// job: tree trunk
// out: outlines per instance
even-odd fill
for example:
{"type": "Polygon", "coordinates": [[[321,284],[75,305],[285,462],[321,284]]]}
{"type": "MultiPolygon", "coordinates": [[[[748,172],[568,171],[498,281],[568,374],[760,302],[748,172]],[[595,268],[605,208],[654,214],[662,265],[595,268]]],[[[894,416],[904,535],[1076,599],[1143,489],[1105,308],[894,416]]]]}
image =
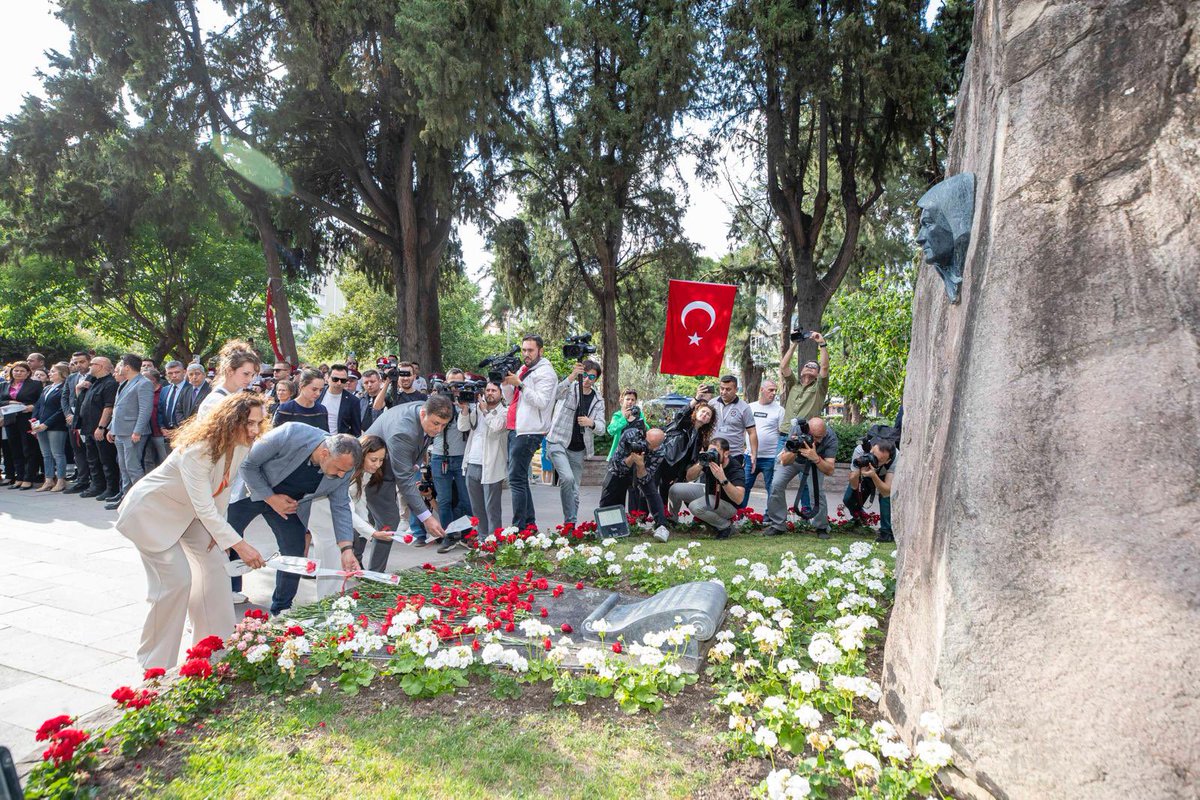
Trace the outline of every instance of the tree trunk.
{"type": "MultiPolygon", "coordinates": [[[[793,255],[795,266],[795,307],[797,324],[802,329],[820,331],[823,313],[827,302],[824,297],[823,289],[816,275],[811,251],[800,250],[793,255]]],[[[798,365],[810,360],[817,360],[818,347],[810,338],[799,343],[797,350],[798,363],[794,370],[798,375],[798,365]]]]}
{"type": "Polygon", "coordinates": [[[753,362],[752,353],[752,344],[753,336],[752,332],[745,337],[739,351],[739,365],[742,378],[741,392],[747,402],[754,402],[757,398],[763,376],[763,368],[753,362]]]}
{"type": "Polygon", "coordinates": [[[596,298],[600,305],[602,326],[601,347],[601,365],[603,372],[603,395],[607,414],[611,415],[619,406],[619,343],[617,329],[617,292],[616,265],[601,262],[601,296],[596,298]]]}
{"type": "MultiPolygon", "coordinates": [[[[255,227],[258,232],[262,246],[266,265],[267,279],[275,320],[277,343],[285,359],[294,366],[299,364],[298,353],[295,341],[288,298],[284,284],[279,254],[280,243],[276,229],[265,204],[255,202],[252,207],[255,227]]],[[[276,355],[272,352],[269,356],[273,359],[276,355]]]]}

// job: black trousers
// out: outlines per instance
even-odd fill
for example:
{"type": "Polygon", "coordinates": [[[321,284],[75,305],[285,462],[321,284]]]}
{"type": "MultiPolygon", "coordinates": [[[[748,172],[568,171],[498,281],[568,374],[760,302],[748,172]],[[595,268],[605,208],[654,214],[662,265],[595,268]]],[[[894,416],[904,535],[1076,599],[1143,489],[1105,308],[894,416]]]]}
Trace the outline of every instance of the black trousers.
{"type": "Polygon", "coordinates": [[[19,481],[28,482],[35,482],[42,469],[42,460],[37,440],[30,432],[30,422],[26,415],[20,414],[16,422],[5,427],[12,452],[12,477],[19,481]]]}
{"type": "Polygon", "coordinates": [[[91,480],[90,484],[92,488],[104,488],[110,494],[120,493],[120,475],[118,463],[116,446],[105,439],[97,442],[92,435],[84,437],[91,480]]]}
{"type": "Polygon", "coordinates": [[[617,477],[611,470],[606,475],[598,507],[618,505],[625,506],[628,497],[629,510],[648,510],[658,525],[665,525],[667,521],[664,505],[658,492],[654,490],[659,483],[652,478],[647,484],[650,488],[645,491],[636,481],[633,473],[617,477]]]}
{"type": "MultiPolygon", "coordinates": [[[[245,498],[228,505],[227,520],[239,535],[243,535],[246,528],[253,519],[261,515],[274,533],[280,554],[290,556],[304,556],[306,527],[295,513],[284,518],[264,502],[245,498]]],[[[290,608],[298,588],[300,575],[277,570],[275,587],[270,610],[273,615],[290,608]]]]}
{"type": "Polygon", "coordinates": [[[85,444],[80,436],[77,428],[72,427],[67,434],[74,456],[74,462],[76,466],[76,475],[75,482],[81,486],[89,485],[91,477],[91,472],[85,444]]]}

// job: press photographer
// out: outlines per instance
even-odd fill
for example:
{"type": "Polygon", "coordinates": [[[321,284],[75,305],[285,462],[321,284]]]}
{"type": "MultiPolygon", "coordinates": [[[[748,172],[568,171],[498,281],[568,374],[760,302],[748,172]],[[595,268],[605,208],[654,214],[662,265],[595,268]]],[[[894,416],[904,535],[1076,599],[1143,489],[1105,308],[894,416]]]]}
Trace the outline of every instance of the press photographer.
{"type": "MultiPolygon", "coordinates": [[[[463,516],[471,516],[471,511],[466,480],[463,469],[463,458],[469,433],[459,430],[457,423],[460,410],[456,407],[467,384],[465,373],[461,369],[453,368],[447,372],[445,381],[434,379],[431,383],[432,394],[446,396],[453,403],[451,424],[435,437],[429,449],[432,478],[439,502],[439,519],[444,527],[463,516]]],[[[473,400],[475,384],[471,383],[469,394],[473,400]]]]}
{"type": "Polygon", "coordinates": [[[766,535],[779,535],[786,532],[788,502],[787,497],[789,483],[797,476],[801,478],[802,486],[811,485],[811,491],[816,507],[810,518],[821,539],[829,538],[828,504],[821,487],[823,477],[834,475],[838,440],[837,433],[828,428],[821,416],[806,420],[794,418],[788,435],[778,456],[773,480],[769,491],[766,535]]]}
{"type": "Polygon", "coordinates": [[[665,431],[656,427],[644,433],[639,427],[627,428],[618,441],[613,457],[609,462],[598,507],[619,505],[629,507],[636,505],[646,508],[659,526],[653,534],[662,541],[667,541],[669,533],[666,527],[667,518],[661,497],[658,490],[660,469],[664,462],[663,444],[665,439],[665,431]],[[626,506],[627,496],[631,502],[626,506]]]}
{"type": "MultiPolygon", "coordinates": [[[[523,337],[520,348],[523,363],[519,370],[513,371],[510,363],[501,365],[506,372],[500,381],[504,398],[508,405],[506,425],[511,432],[509,455],[509,484],[512,497],[513,517],[512,524],[521,529],[536,524],[536,514],[529,483],[530,463],[543,438],[550,430],[558,378],[552,365],[543,355],[544,344],[540,336],[531,334],[523,337]]],[[[499,369],[495,372],[489,370],[489,381],[498,376],[499,369]]]]}
{"type": "Polygon", "coordinates": [[[897,452],[896,444],[887,434],[897,430],[884,426],[874,426],[867,436],[856,446],[851,459],[851,470],[847,487],[843,496],[843,503],[853,518],[860,520],[864,514],[864,506],[877,494],[879,501],[880,527],[876,541],[882,543],[894,542],[890,511],[890,496],[892,492],[892,481],[897,452]],[[884,430],[876,432],[876,427],[884,430]]]}
{"type": "MultiPolygon", "coordinates": [[[[602,372],[599,364],[589,359],[576,364],[570,373],[557,386],[555,395],[557,401],[550,430],[546,437],[546,454],[558,475],[560,496],[565,523],[575,523],[578,509],[578,488],[583,475],[584,457],[594,455],[594,432],[605,420],[605,408],[603,399],[595,389],[602,372]]],[[[563,352],[581,345],[567,344],[563,352]]]]}
{"type": "Polygon", "coordinates": [[[707,449],[700,451],[695,462],[687,469],[685,477],[687,482],[677,483],[670,488],[669,495],[670,510],[673,515],[678,514],[680,507],[686,505],[695,518],[715,528],[717,539],[728,539],[732,534],[731,521],[745,496],[744,481],[744,469],[739,465],[734,465],[731,459],[729,441],[721,437],[712,437],[707,449]]]}
{"type": "Polygon", "coordinates": [[[416,388],[417,373],[413,363],[406,361],[397,362],[392,356],[387,359],[381,359],[377,365],[386,387],[385,403],[389,408],[403,403],[423,401],[427,399],[427,395],[416,388]]]}
{"type": "Polygon", "coordinates": [[[458,431],[468,431],[464,471],[473,515],[478,519],[477,530],[486,536],[502,526],[502,501],[503,483],[507,473],[508,457],[508,432],[505,426],[506,412],[499,384],[488,381],[478,397],[468,400],[476,391],[461,391],[459,397],[458,431]]]}

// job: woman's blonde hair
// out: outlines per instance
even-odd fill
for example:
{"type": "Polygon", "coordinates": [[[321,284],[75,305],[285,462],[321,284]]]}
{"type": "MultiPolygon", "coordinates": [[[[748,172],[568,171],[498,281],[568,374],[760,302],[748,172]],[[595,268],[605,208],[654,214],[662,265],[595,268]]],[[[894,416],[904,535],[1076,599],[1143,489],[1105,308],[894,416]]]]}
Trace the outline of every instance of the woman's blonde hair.
{"type": "Polygon", "coordinates": [[[193,415],[170,435],[173,448],[178,449],[193,445],[203,445],[207,447],[207,455],[214,462],[231,452],[234,447],[242,443],[241,437],[249,421],[251,410],[256,407],[263,409],[263,420],[259,429],[260,437],[269,431],[272,421],[266,414],[267,397],[255,392],[237,392],[225,397],[206,416],[193,415]]]}
{"type": "Polygon", "coordinates": [[[51,368],[51,370],[57,373],[65,380],[71,375],[70,365],[65,362],[57,362],[51,368]]]}
{"type": "Polygon", "coordinates": [[[214,372],[214,385],[219,386],[223,383],[225,376],[235,371],[247,363],[253,363],[256,368],[261,367],[261,360],[248,341],[240,340],[229,340],[219,351],[219,359],[217,368],[214,372]]]}

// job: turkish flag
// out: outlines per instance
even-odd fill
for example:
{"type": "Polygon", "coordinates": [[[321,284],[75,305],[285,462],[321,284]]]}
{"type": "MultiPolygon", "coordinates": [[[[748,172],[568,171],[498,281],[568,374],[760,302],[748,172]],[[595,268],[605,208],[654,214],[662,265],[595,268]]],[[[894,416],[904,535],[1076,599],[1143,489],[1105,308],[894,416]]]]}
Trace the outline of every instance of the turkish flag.
{"type": "Polygon", "coordinates": [[[659,373],[696,376],[718,374],[721,368],[733,311],[736,286],[688,281],[670,280],[669,285],[665,334],[659,373]]]}

